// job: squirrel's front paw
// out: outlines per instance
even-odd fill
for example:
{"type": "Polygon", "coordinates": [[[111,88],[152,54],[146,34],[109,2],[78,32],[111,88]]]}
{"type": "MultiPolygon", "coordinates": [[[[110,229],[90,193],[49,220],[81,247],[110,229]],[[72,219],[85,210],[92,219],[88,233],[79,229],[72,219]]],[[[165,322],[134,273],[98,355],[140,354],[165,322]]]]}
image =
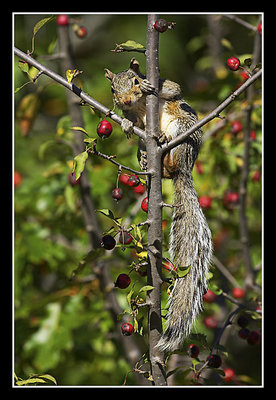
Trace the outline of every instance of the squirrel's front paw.
{"type": "Polygon", "coordinates": [[[168,136],[164,133],[160,133],[159,137],[158,138],[159,143],[163,144],[164,143],[168,142],[173,139],[172,138],[170,135],[168,136]]]}
{"type": "Polygon", "coordinates": [[[156,89],[154,87],[147,79],[143,79],[140,84],[140,87],[142,91],[143,92],[147,94],[152,94],[156,93],[156,89]]]}
{"type": "Polygon", "coordinates": [[[129,140],[129,138],[130,138],[133,132],[133,128],[134,124],[129,120],[125,118],[122,121],[121,127],[124,132],[129,140]]]}

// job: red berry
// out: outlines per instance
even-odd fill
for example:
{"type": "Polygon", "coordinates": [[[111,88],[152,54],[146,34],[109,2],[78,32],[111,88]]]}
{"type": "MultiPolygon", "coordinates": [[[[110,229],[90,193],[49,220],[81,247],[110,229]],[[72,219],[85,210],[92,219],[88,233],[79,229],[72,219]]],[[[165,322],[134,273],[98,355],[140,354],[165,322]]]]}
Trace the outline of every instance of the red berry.
{"type": "Polygon", "coordinates": [[[224,375],[224,379],[227,383],[228,382],[232,381],[235,377],[235,371],[231,368],[226,368],[224,371],[225,377],[224,375]]]}
{"type": "Polygon", "coordinates": [[[204,323],[207,328],[211,328],[212,329],[216,328],[218,323],[216,319],[212,316],[208,316],[204,319],[204,323]]]}
{"type": "Polygon", "coordinates": [[[168,28],[169,25],[167,21],[163,19],[157,19],[159,20],[155,21],[154,27],[157,31],[161,33],[165,32],[168,28]]]}
{"type": "Polygon", "coordinates": [[[139,183],[139,185],[135,187],[133,187],[133,191],[138,194],[144,194],[146,190],[146,186],[141,183],[139,183]]]}
{"type": "Polygon", "coordinates": [[[129,275],[123,273],[118,276],[116,281],[115,283],[115,287],[117,287],[121,289],[125,289],[126,288],[130,285],[131,281],[129,275]]]}
{"type": "Polygon", "coordinates": [[[260,35],[261,33],[262,35],[262,20],[258,25],[257,29],[260,35]]]}
{"type": "Polygon", "coordinates": [[[111,135],[112,131],[112,126],[110,122],[106,120],[101,120],[103,121],[100,121],[97,127],[97,134],[103,139],[107,138],[111,135]]]}
{"type": "Polygon", "coordinates": [[[216,294],[212,292],[212,291],[208,289],[206,293],[203,296],[203,300],[207,303],[212,303],[214,302],[216,298],[216,294]]]}
{"type": "Polygon", "coordinates": [[[247,339],[250,333],[249,329],[245,328],[241,328],[243,329],[240,329],[238,333],[239,337],[243,339],[247,339]]]}
{"type": "Polygon", "coordinates": [[[128,323],[125,323],[121,325],[121,330],[123,335],[128,336],[130,336],[133,332],[133,328],[132,324],[128,323]]]}
{"type": "Polygon", "coordinates": [[[204,209],[210,209],[212,201],[212,198],[209,196],[201,196],[198,198],[200,206],[204,209]]]}
{"type": "Polygon", "coordinates": [[[240,121],[236,120],[231,122],[231,127],[230,129],[232,133],[236,134],[242,131],[243,129],[243,127],[240,121]]]}
{"type": "Polygon", "coordinates": [[[208,356],[206,360],[207,361],[208,359],[208,366],[214,368],[219,368],[222,362],[221,357],[218,355],[214,355],[216,354],[209,356],[208,356]]]}
{"type": "Polygon", "coordinates": [[[241,288],[235,287],[237,288],[233,288],[232,290],[232,294],[234,298],[239,299],[243,298],[245,294],[245,291],[241,288]]]}
{"type": "Polygon", "coordinates": [[[131,175],[125,174],[127,173],[123,173],[121,174],[119,179],[121,183],[126,185],[129,183],[127,183],[130,176],[131,175]]]}
{"type": "Polygon", "coordinates": [[[56,23],[61,26],[65,26],[69,24],[69,20],[68,16],[64,14],[60,14],[60,16],[59,14],[56,20],[56,23]]]}
{"type": "Polygon", "coordinates": [[[69,172],[67,176],[68,180],[68,183],[72,186],[78,185],[80,181],[81,177],[79,177],[76,181],[75,176],[75,170],[72,174],[72,172],[69,172]]]}
{"type": "Polygon", "coordinates": [[[82,38],[83,38],[87,35],[87,31],[85,27],[82,26],[80,27],[76,30],[76,33],[77,37],[82,38]]]}
{"type": "Polygon", "coordinates": [[[230,69],[234,71],[238,70],[239,66],[240,66],[240,62],[239,59],[233,56],[228,59],[227,60],[227,65],[229,68],[230,69]]]}
{"type": "Polygon", "coordinates": [[[132,237],[130,233],[125,231],[121,232],[120,231],[119,241],[120,243],[125,245],[126,244],[130,244],[132,241],[132,237]]]}
{"type": "Polygon", "coordinates": [[[115,247],[116,243],[115,239],[110,235],[106,235],[102,237],[101,242],[101,246],[106,249],[109,250],[113,249],[115,247]]]}
{"type": "Polygon", "coordinates": [[[198,356],[199,352],[199,347],[193,344],[191,344],[188,349],[188,355],[189,353],[190,357],[195,358],[198,356]]]}
{"type": "Polygon", "coordinates": [[[127,183],[127,185],[131,187],[135,187],[139,185],[140,184],[140,180],[138,176],[136,175],[131,175],[128,180],[127,183]]]}
{"type": "Polygon", "coordinates": [[[148,197],[145,197],[141,203],[141,207],[143,211],[148,212],[148,197]]]}
{"type": "Polygon", "coordinates": [[[251,140],[255,141],[257,136],[255,131],[253,130],[251,130],[250,135],[251,140]]]}
{"type": "Polygon", "coordinates": [[[14,187],[16,187],[20,185],[22,181],[22,176],[18,171],[14,171],[14,187]]]}
{"type": "Polygon", "coordinates": [[[260,333],[257,331],[251,331],[248,336],[247,339],[248,344],[252,345],[256,345],[260,343],[261,337],[260,333]]]}
{"type": "Polygon", "coordinates": [[[239,202],[239,195],[237,192],[233,192],[229,190],[228,190],[224,193],[223,202],[225,207],[230,210],[234,210],[233,209],[239,202]]]}
{"type": "Polygon", "coordinates": [[[115,188],[112,192],[112,197],[117,201],[121,200],[123,197],[123,190],[120,188],[115,188]]]}

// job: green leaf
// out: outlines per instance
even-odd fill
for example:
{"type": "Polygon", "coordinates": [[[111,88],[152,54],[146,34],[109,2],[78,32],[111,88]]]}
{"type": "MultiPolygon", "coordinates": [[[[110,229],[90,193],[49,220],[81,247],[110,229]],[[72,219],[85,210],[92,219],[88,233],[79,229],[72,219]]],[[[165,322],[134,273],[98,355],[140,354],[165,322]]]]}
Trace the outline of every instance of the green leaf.
{"type": "Polygon", "coordinates": [[[244,64],[248,67],[250,67],[252,63],[252,58],[247,58],[244,60],[244,64]]]}
{"type": "Polygon", "coordinates": [[[131,289],[126,298],[128,304],[130,305],[131,303],[131,297],[134,292],[134,291],[135,290],[131,289]]]}
{"type": "Polygon", "coordinates": [[[154,289],[156,287],[154,287],[150,285],[146,285],[142,287],[139,291],[139,293],[142,292],[146,292],[154,289]]]}
{"type": "Polygon", "coordinates": [[[29,379],[18,381],[17,380],[16,385],[20,386],[25,385],[29,385],[39,383],[45,383],[45,380],[38,378],[29,378],[29,379]]]}
{"type": "Polygon", "coordinates": [[[103,209],[99,210],[96,210],[94,211],[99,212],[101,213],[107,217],[113,220],[115,220],[115,219],[114,215],[112,211],[108,209],[103,209]]]}
{"type": "Polygon", "coordinates": [[[134,333],[138,332],[138,322],[136,318],[134,316],[133,324],[134,322],[134,333]]]}
{"type": "Polygon", "coordinates": [[[221,41],[222,47],[223,45],[226,49],[230,50],[233,50],[233,47],[231,43],[228,39],[224,38],[222,38],[221,41]]]}
{"type": "Polygon", "coordinates": [[[44,18],[36,23],[33,29],[33,35],[37,35],[35,34],[47,23],[56,18],[56,16],[54,15],[46,18],[44,18]]]}
{"type": "Polygon", "coordinates": [[[91,144],[97,141],[97,138],[92,138],[88,137],[90,138],[85,138],[84,141],[86,143],[91,144]]]}
{"type": "Polygon", "coordinates": [[[192,361],[192,367],[194,371],[195,373],[196,371],[196,365],[200,364],[202,362],[194,358],[192,361]]]}
{"type": "Polygon", "coordinates": [[[222,294],[223,290],[216,285],[215,283],[211,283],[209,286],[209,289],[217,295],[218,295],[222,294]]]}
{"type": "Polygon", "coordinates": [[[39,375],[40,379],[41,378],[47,379],[51,381],[56,385],[57,385],[57,382],[55,378],[49,374],[45,374],[43,375],[39,375]]]}
{"type": "Polygon", "coordinates": [[[120,44],[116,44],[116,46],[114,50],[112,51],[116,52],[131,51],[143,52],[143,54],[146,50],[145,46],[133,40],[129,40],[125,42],[120,44]]]}
{"type": "Polygon", "coordinates": [[[83,151],[85,152],[81,153],[74,158],[73,172],[75,172],[75,179],[78,180],[85,167],[85,164],[88,157],[88,155],[87,151],[83,151]]]}
{"type": "Polygon", "coordinates": [[[32,54],[34,51],[34,42],[35,36],[40,29],[47,23],[51,21],[57,17],[58,16],[55,15],[45,18],[42,19],[36,23],[33,29],[32,44],[32,54]]]}
{"type": "Polygon", "coordinates": [[[191,268],[191,266],[185,267],[180,266],[179,268],[178,266],[177,273],[179,278],[182,278],[187,275],[191,268]]]}
{"type": "Polygon", "coordinates": [[[28,73],[29,69],[29,65],[26,61],[22,60],[19,60],[18,65],[19,69],[22,69],[20,70],[26,73],[28,73]]]}

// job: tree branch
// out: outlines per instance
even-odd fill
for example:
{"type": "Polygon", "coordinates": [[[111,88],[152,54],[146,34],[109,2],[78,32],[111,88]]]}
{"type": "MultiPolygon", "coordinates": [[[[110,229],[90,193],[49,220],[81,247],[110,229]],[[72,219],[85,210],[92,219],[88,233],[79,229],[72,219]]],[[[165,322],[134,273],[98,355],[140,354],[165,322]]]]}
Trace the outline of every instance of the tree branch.
{"type": "MultiPolygon", "coordinates": [[[[117,319],[117,315],[121,314],[122,310],[119,304],[114,290],[106,290],[106,288],[114,287],[113,279],[110,273],[110,268],[106,261],[100,261],[95,269],[96,274],[99,279],[102,291],[105,295],[105,299],[106,307],[109,311],[113,319],[116,332],[116,337],[123,349],[126,357],[131,366],[135,365],[142,356],[141,350],[133,337],[129,337],[128,340],[121,334],[120,324],[117,319]]],[[[82,205],[82,212],[86,230],[89,235],[91,247],[94,248],[100,247],[100,241],[101,233],[95,213],[93,201],[91,194],[91,188],[86,168],[84,168],[80,182],[80,190],[82,205]]],[[[74,62],[72,56],[69,35],[67,26],[59,26],[58,31],[60,51],[64,54],[61,60],[63,72],[74,67],[74,62]]],[[[72,125],[83,127],[83,121],[81,109],[72,90],[66,92],[70,115],[72,120],[72,125]]],[[[81,135],[76,134],[73,146],[73,150],[74,156],[84,150],[84,144],[81,135]]],[[[151,384],[141,375],[137,375],[137,380],[142,386],[151,384]]]]}
{"type": "MultiPolygon", "coordinates": [[[[64,78],[47,67],[41,64],[30,56],[18,49],[18,48],[14,47],[14,53],[19,57],[27,62],[31,65],[38,69],[43,74],[51,78],[62,85],[68,89],[83,100],[88,104],[95,108],[102,113],[106,115],[108,113],[109,117],[117,123],[121,125],[123,119],[118,115],[114,112],[103,105],[91,97],[74,84],[68,81],[64,78]]],[[[135,126],[134,127],[134,133],[141,138],[145,140],[145,132],[141,129],[135,126]]],[[[75,67],[73,65],[71,69],[75,67]]]]}
{"type": "MultiPolygon", "coordinates": [[[[167,385],[166,378],[166,373],[164,367],[164,352],[157,348],[157,344],[161,338],[162,332],[161,299],[161,289],[162,281],[161,277],[162,261],[162,187],[161,160],[161,156],[158,152],[158,146],[155,137],[158,136],[159,128],[159,105],[158,96],[152,94],[147,96],[146,111],[146,137],[147,165],[148,171],[152,171],[152,175],[148,179],[148,197],[149,199],[148,218],[151,222],[148,229],[148,261],[148,284],[155,288],[151,291],[147,291],[147,303],[150,303],[148,317],[149,353],[149,357],[154,385],[163,386],[167,385]]],[[[159,35],[153,26],[158,17],[155,13],[148,15],[146,56],[147,78],[152,85],[157,89],[159,85],[159,70],[158,47],[159,35]]]]}
{"type": "Polygon", "coordinates": [[[222,16],[226,18],[230,19],[236,22],[250,30],[253,30],[255,33],[257,29],[257,27],[251,24],[246,21],[243,20],[235,15],[231,14],[223,14],[222,16]]]}

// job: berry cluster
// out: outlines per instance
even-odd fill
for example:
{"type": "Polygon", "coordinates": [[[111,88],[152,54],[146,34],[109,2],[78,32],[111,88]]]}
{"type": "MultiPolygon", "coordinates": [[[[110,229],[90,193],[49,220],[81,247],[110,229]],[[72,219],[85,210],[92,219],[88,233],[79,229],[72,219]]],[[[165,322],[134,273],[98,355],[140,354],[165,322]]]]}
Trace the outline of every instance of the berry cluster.
{"type": "MultiPolygon", "coordinates": [[[[84,26],[80,26],[78,23],[74,22],[72,24],[72,28],[77,37],[82,39],[83,38],[87,35],[87,30],[84,26]]],[[[56,21],[59,26],[68,26],[71,22],[67,14],[61,14],[57,17],[56,21]]]]}
{"type": "Polygon", "coordinates": [[[249,321],[248,317],[242,314],[242,316],[241,314],[237,320],[237,325],[241,328],[238,333],[239,337],[248,341],[246,342],[251,345],[257,345],[260,343],[261,339],[261,333],[256,330],[254,330],[250,331],[247,327],[249,323],[249,321]]]}

